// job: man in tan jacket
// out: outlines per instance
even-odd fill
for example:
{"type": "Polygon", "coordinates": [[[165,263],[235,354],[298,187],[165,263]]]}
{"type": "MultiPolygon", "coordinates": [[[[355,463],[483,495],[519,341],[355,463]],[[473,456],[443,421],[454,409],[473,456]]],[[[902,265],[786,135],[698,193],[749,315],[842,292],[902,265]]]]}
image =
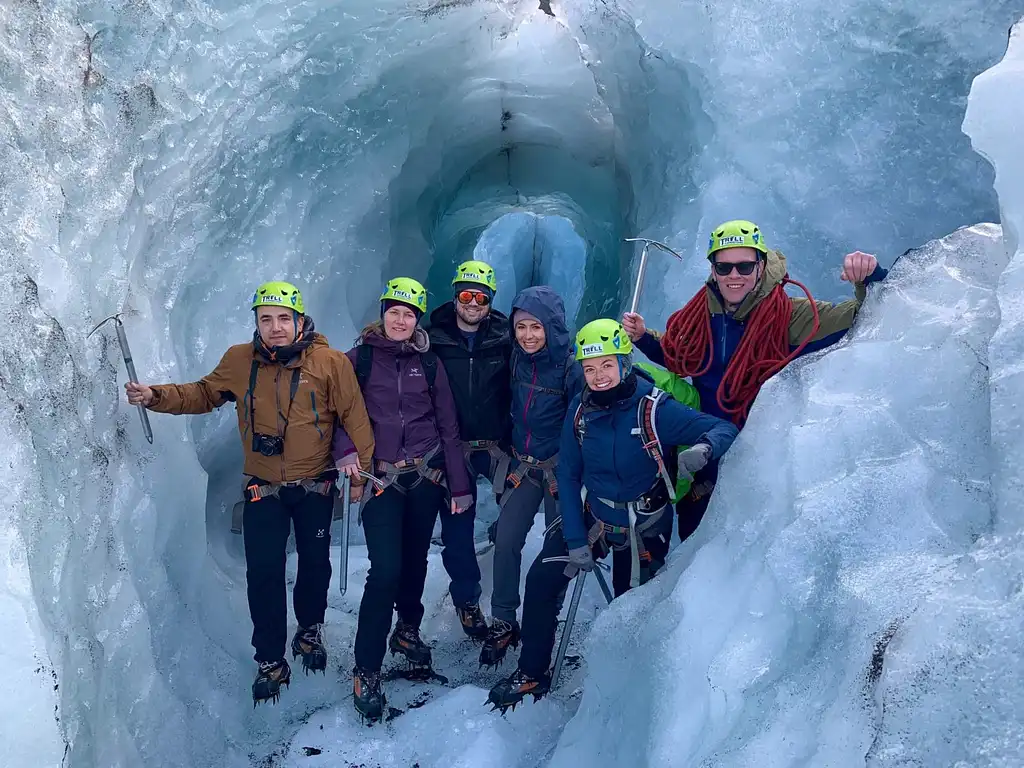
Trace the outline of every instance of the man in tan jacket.
{"type": "Polygon", "coordinates": [[[284,657],[287,631],[287,604],[285,586],[286,543],[293,524],[299,567],[292,595],[298,628],[291,643],[293,658],[302,655],[304,669],[326,671],[326,652],[322,634],[331,570],[329,547],[335,485],[340,471],[352,477],[352,499],[359,499],[364,482],[358,470],[370,471],[375,441],[353,367],[344,353],[330,348],[325,337],[315,331],[312,318],[305,314],[301,293],[288,282],[268,282],[259,287],[251,300],[257,326],[251,343],[230,346],[213,372],[195,383],[148,386],[140,383],[125,384],[129,403],[167,414],[204,414],[229,402],[235,402],[245,461],[246,482],[243,527],[248,602],[253,625],[252,642],[259,668],[253,687],[254,704],[279,697],[281,684],[290,684],[291,670],[284,657]],[[343,458],[335,465],[330,454],[335,425],[340,424],[356,446],[356,453],[343,458]]]}

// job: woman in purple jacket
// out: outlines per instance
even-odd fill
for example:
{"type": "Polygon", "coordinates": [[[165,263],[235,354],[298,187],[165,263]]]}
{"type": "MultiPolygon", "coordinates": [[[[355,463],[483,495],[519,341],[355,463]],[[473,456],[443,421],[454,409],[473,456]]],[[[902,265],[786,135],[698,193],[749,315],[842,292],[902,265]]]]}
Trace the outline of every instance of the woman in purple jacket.
{"type": "MultiPolygon", "coordinates": [[[[421,600],[427,571],[427,554],[440,503],[448,492],[453,514],[463,513],[473,503],[457,423],[455,406],[444,368],[430,350],[427,333],[417,325],[427,308],[425,287],[411,278],[391,279],[381,297],[381,319],[364,329],[356,346],[347,353],[354,366],[373,429],[375,444],[373,459],[374,471],[385,487],[364,502],[361,514],[370,563],[359,612],[355,649],[353,692],[355,708],[365,720],[379,720],[386,706],[380,672],[386,648],[405,656],[416,671],[430,671],[431,652],[418,633],[424,610],[421,600]],[[395,608],[399,619],[388,643],[387,637],[395,608]]],[[[343,465],[354,448],[343,430],[337,429],[334,438],[334,459],[343,465]]]]}

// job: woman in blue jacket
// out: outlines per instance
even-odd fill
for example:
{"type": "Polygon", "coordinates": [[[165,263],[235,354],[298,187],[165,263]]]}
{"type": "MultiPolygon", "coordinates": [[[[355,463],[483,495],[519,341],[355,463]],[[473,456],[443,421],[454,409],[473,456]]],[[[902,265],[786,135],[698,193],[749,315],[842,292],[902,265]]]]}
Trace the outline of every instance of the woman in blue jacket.
{"type": "Polygon", "coordinates": [[[581,364],[587,387],[571,404],[561,432],[557,477],[561,498],[561,524],[552,526],[546,533],[543,548],[528,572],[522,630],[522,649],[517,671],[491,689],[489,700],[501,709],[517,703],[528,693],[541,697],[550,687],[549,671],[561,594],[578,570],[588,571],[610,551],[629,551],[631,563],[629,584],[616,584],[617,594],[652,577],[661,565],[653,555],[660,549],[658,561],[667,553],[667,534],[671,531],[670,482],[658,457],[674,454],[677,446],[692,446],[678,453],[678,472],[691,476],[711,460],[719,460],[739,433],[732,423],[694,410],[667,397],[653,399],[654,384],[631,367],[632,342],[616,320],[600,319],[587,324],[577,335],[575,357],[581,364]],[[658,443],[650,446],[649,431],[658,443]]]}
{"type": "Polygon", "coordinates": [[[542,501],[544,505],[546,525],[550,526],[559,516],[558,504],[560,496],[555,475],[562,425],[569,404],[582,388],[582,372],[571,356],[571,336],[567,328],[563,300],[548,286],[534,286],[521,291],[514,300],[510,318],[515,338],[511,359],[512,381],[512,457],[499,503],[501,508],[494,533],[493,580],[491,603],[492,623],[480,655],[480,664],[490,666],[500,663],[510,645],[518,645],[520,632],[517,614],[519,608],[522,550],[542,501]]]}

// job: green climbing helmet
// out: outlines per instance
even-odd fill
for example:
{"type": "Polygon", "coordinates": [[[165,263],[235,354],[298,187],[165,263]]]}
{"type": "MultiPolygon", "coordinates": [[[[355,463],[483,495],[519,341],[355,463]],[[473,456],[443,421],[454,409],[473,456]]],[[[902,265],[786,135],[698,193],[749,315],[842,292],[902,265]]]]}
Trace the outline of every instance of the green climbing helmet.
{"type": "Polygon", "coordinates": [[[270,281],[260,285],[253,295],[251,308],[255,311],[258,307],[267,306],[282,307],[293,310],[300,314],[304,314],[304,304],[300,291],[293,285],[287,282],[279,281],[270,281]]]}
{"type": "Polygon", "coordinates": [[[575,357],[577,361],[610,355],[627,355],[632,352],[633,344],[622,325],[614,319],[603,318],[592,321],[581,328],[576,336],[575,357]]]}
{"type": "Polygon", "coordinates": [[[715,252],[729,248],[738,247],[751,247],[766,255],[768,250],[759,227],[753,222],[745,220],[732,220],[724,223],[713,230],[709,242],[707,256],[709,260],[715,252]]]}
{"type": "Polygon", "coordinates": [[[427,311],[427,293],[423,285],[414,279],[406,277],[398,277],[389,281],[380,297],[381,302],[388,300],[401,302],[423,313],[427,311]]]}
{"type": "Polygon", "coordinates": [[[459,264],[451,285],[462,282],[474,283],[487,287],[494,294],[497,290],[497,282],[493,267],[481,261],[471,260],[459,264]]]}

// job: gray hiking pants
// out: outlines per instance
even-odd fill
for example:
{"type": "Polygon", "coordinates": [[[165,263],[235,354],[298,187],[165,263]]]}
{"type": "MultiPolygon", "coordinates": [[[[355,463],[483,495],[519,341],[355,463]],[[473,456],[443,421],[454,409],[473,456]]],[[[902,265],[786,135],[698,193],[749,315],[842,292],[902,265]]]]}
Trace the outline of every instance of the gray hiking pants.
{"type": "Polygon", "coordinates": [[[516,488],[508,488],[503,492],[509,496],[501,510],[496,526],[493,556],[493,587],[491,601],[492,617],[511,622],[517,621],[517,611],[521,604],[520,592],[522,551],[542,501],[545,509],[545,527],[550,526],[559,516],[558,503],[548,492],[540,471],[532,473],[542,486],[527,478],[516,488]]]}

